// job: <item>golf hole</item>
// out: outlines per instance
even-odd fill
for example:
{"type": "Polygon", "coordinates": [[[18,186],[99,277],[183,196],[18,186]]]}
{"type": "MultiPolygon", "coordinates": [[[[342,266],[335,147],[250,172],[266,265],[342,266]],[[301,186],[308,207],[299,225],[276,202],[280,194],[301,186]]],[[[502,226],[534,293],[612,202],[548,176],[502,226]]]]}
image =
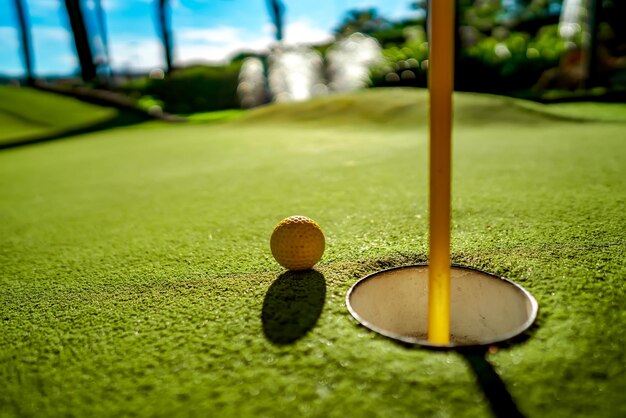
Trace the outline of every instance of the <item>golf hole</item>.
{"type": "Polygon", "coordinates": [[[507,279],[475,269],[459,266],[451,266],[451,301],[450,344],[444,346],[432,344],[427,340],[428,284],[428,265],[412,265],[377,272],[360,279],[348,292],[346,300],[349,311],[356,320],[369,329],[400,342],[434,348],[445,348],[485,346],[510,340],[526,331],[535,320],[538,312],[538,304],[532,295],[520,286],[507,279]]]}

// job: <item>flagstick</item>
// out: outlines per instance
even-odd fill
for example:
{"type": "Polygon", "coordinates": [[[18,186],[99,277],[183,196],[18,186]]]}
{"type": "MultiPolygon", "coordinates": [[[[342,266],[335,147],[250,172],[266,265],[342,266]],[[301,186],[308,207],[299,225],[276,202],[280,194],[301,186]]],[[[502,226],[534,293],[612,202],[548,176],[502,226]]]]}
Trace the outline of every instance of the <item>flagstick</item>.
{"type": "Polygon", "coordinates": [[[430,0],[429,76],[430,110],[430,248],[428,298],[428,341],[434,344],[443,345],[449,344],[450,334],[450,208],[451,186],[451,143],[454,46],[454,0],[430,0]]]}

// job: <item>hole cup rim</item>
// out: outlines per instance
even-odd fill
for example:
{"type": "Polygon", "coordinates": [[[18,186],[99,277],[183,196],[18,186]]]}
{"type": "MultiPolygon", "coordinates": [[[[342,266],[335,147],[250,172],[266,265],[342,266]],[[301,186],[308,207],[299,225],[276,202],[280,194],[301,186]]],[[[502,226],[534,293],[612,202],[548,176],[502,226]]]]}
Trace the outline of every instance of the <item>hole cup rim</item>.
{"type": "Polygon", "coordinates": [[[351,305],[351,298],[356,288],[367,281],[390,272],[409,269],[429,267],[429,263],[419,263],[388,268],[366,275],[355,282],[348,291],[345,299],[347,308],[352,317],[362,326],[374,332],[392,340],[406,345],[417,346],[434,350],[461,350],[482,349],[503,343],[509,342],[527,331],[534,323],[538,317],[539,305],[536,299],[530,292],[520,285],[505,277],[476,268],[453,263],[451,265],[451,269],[464,270],[481,274],[493,279],[501,281],[516,288],[525,298],[530,303],[531,311],[526,321],[521,325],[506,333],[496,338],[487,339],[479,343],[471,344],[463,344],[451,343],[446,345],[434,344],[426,340],[416,338],[402,335],[381,328],[362,318],[351,305]]]}

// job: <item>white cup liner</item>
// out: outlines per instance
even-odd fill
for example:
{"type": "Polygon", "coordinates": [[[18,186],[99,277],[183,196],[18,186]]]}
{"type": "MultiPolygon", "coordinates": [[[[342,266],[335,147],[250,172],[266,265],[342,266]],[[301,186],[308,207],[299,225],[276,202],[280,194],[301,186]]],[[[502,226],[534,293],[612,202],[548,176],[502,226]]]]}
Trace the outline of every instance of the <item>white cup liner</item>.
{"type": "Polygon", "coordinates": [[[451,336],[449,345],[438,345],[430,343],[427,339],[428,285],[428,265],[411,265],[376,272],[361,279],[349,290],[346,299],[348,309],[353,317],[364,326],[382,335],[404,343],[419,345],[432,348],[452,348],[485,346],[507,341],[521,334],[531,326],[537,317],[538,305],[534,297],[522,287],[505,278],[475,269],[456,265],[451,268],[451,314],[450,326],[451,336]]]}

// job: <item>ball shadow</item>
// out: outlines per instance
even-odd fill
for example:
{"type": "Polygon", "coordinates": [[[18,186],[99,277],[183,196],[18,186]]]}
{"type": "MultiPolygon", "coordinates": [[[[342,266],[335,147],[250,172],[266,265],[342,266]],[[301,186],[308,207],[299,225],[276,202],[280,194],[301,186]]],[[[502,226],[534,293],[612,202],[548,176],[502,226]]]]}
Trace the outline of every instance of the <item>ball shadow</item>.
{"type": "Polygon", "coordinates": [[[316,270],[308,270],[300,272],[286,272],[282,274],[272,283],[265,296],[261,316],[265,336],[272,343],[278,345],[292,344],[307,334],[315,325],[322,311],[326,295],[326,284],[324,276],[316,270]]]}

